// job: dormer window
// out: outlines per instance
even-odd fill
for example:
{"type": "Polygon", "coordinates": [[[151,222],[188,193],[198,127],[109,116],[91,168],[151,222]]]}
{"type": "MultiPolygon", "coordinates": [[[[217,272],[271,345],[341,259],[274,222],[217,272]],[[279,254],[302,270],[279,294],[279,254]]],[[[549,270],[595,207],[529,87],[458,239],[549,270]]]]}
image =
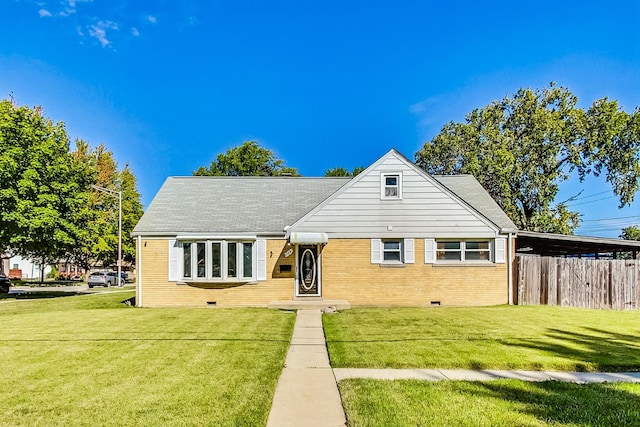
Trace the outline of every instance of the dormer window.
{"type": "Polygon", "coordinates": [[[381,175],[381,199],[402,199],[402,190],[401,185],[402,181],[402,177],[400,173],[386,173],[381,175]]]}

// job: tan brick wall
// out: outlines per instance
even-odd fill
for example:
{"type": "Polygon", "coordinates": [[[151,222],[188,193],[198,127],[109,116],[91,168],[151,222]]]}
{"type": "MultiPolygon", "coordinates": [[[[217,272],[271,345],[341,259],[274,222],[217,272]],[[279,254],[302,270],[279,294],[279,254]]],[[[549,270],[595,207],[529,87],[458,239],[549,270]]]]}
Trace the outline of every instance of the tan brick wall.
{"type": "MultiPolygon", "coordinates": [[[[450,266],[444,267],[424,264],[424,239],[415,239],[415,264],[407,264],[400,268],[384,267],[370,262],[370,239],[332,239],[322,252],[322,291],[324,299],[345,299],[353,306],[379,305],[404,306],[428,306],[433,301],[439,301],[443,305],[491,305],[508,303],[507,264],[484,266],[450,266]]],[[[274,300],[293,300],[294,293],[295,256],[284,257],[285,252],[291,247],[283,240],[267,240],[267,280],[251,284],[213,289],[205,289],[168,281],[168,240],[142,240],[142,304],[146,307],[171,306],[206,306],[208,301],[215,301],[217,306],[265,306],[274,300]],[[280,264],[292,265],[291,272],[280,273],[280,264]]]]}
{"type": "Polygon", "coordinates": [[[146,240],[142,239],[141,269],[142,275],[142,303],[143,307],[180,306],[205,307],[208,301],[215,301],[217,307],[242,306],[266,306],[273,300],[291,300],[293,296],[293,272],[289,274],[274,274],[274,269],[279,272],[278,263],[293,263],[294,255],[286,258],[282,255],[287,243],[283,240],[267,240],[267,281],[260,281],[255,284],[247,284],[235,286],[224,285],[215,289],[207,289],[186,285],[180,285],[175,282],[168,282],[168,240],[146,240]]]}
{"type": "Polygon", "coordinates": [[[507,264],[493,264],[489,266],[434,266],[430,264],[424,264],[424,239],[415,239],[415,264],[407,264],[401,267],[384,267],[370,262],[370,239],[343,239],[330,241],[322,251],[323,295],[325,299],[347,299],[352,306],[367,305],[421,306],[430,305],[432,301],[439,301],[443,305],[461,305],[465,306],[506,304],[508,299],[507,264]]]}

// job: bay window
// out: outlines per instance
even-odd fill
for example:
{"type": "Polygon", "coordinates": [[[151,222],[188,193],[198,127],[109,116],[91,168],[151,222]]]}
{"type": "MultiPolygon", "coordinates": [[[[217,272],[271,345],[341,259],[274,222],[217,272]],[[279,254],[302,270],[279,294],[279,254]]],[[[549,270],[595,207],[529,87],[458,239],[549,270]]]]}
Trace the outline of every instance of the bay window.
{"type": "Polygon", "coordinates": [[[211,278],[222,278],[222,271],[221,267],[222,265],[222,261],[221,242],[211,242],[211,260],[212,258],[211,267],[212,265],[211,272],[211,278]]]}
{"type": "Polygon", "coordinates": [[[237,253],[237,243],[233,242],[229,242],[227,245],[227,277],[233,278],[237,277],[236,265],[237,253]]]}
{"type": "Polygon", "coordinates": [[[190,242],[185,242],[183,245],[183,278],[191,278],[192,269],[191,262],[191,255],[192,251],[190,242]]]}
{"type": "Polygon", "coordinates": [[[256,256],[255,242],[229,241],[221,240],[217,241],[208,240],[204,241],[183,241],[181,245],[182,251],[182,279],[190,281],[244,281],[255,280],[255,268],[256,256]]]}

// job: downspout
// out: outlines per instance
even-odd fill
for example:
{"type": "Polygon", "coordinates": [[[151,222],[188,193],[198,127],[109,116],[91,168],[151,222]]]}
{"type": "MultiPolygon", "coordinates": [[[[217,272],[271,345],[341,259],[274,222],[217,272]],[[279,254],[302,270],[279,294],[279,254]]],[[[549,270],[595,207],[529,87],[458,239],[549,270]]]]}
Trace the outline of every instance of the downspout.
{"type": "Polygon", "coordinates": [[[142,244],[141,237],[142,236],[138,235],[137,244],[137,257],[136,261],[137,265],[137,289],[136,306],[140,308],[142,307],[142,244]]]}
{"type": "Polygon", "coordinates": [[[512,244],[512,238],[513,234],[508,232],[507,251],[507,261],[508,283],[508,305],[514,305],[513,296],[513,271],[512,249],[513,251],[512,244]]]}
{"type": "Polygon", "coordinates": [[[508,305],[514,305],[513,282],[513,260],[514,256],[513,239],[517,232],[517,229],[509,228],[502,228],[500,231],[501,234],[507,234],[507,248],[506,252],[507,272],[508,276],[507,280],[508,286],[508,305]]]}

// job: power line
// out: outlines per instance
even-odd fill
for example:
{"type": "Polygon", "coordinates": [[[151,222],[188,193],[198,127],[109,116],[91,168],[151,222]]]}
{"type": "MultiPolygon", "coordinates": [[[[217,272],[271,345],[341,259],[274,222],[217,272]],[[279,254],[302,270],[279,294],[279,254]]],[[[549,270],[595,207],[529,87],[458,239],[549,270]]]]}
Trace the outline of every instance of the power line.
{"type": "Polygon", "coordinates": [[[610,190],[604,191],[597,193],[586,195],[581,197],[577,197],[585,190],[581,190],[579,193],[574,196],[570,197],[564,202],[562,203],[571,203],[577,200],[581,200],[589,198],[608,193],[610,192],[610,190]]]}
{"type": "Polygon", "coordinates": [[[609,193],[612,190],[608,190],[584,196],[581,197],[578,197],[572,200],[579,200],[594,197],[600,195],[609,193]]]}
{"type": "Polygon", "coordinates": [[[614,195],[615,196],[611,196],[603,198],[583,202],[574,204],[572,203],[567,203],[568,206],[576,206],[593,203],[604,200],[605,200],[617,197],[614,195]]]}
{"type": "Polygon", "coordinates": [[[640,215],[632,215],[634,216],[615,217],[607,218],[593,219],[585,220],[581,220],[581,222],[587,222],[604,221],[609,220],[628,219],[636,218],[640,219],[640,215]]]}

